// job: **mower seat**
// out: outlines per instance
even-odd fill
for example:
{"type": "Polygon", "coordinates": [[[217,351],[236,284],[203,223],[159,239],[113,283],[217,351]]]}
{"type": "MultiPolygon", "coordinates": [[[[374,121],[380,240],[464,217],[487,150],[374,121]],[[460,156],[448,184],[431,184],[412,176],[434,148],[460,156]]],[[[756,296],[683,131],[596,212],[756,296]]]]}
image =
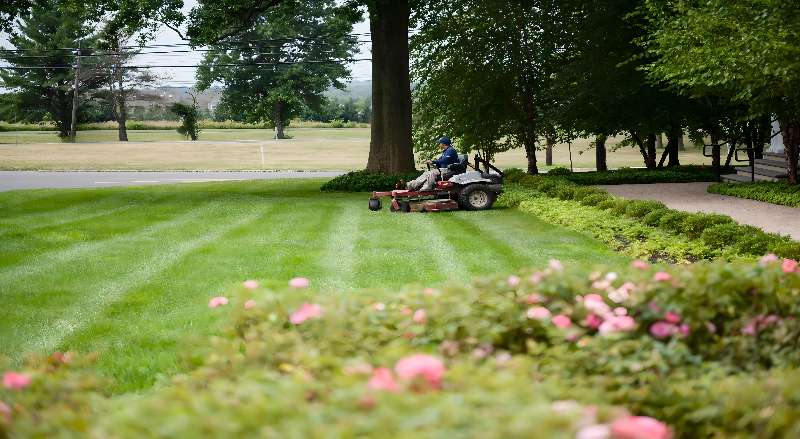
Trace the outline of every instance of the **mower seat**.
{"type": "Polygon", "coordinates": [[[459,162],[457,163],[450,164],[447,168],[449,172],[447,173],[450,177],[467,172],[468,160],[468,154],[459,154],[458,156],[459,162]]]}

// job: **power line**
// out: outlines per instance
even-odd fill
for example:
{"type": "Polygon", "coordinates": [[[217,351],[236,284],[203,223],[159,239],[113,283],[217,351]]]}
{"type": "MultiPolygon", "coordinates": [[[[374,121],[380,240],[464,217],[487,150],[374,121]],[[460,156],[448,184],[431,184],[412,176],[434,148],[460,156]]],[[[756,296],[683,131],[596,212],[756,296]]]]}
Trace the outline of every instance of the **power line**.
{"type": "MultiPolygon", "coordinates": [[[[149,65],[127,66],[122,66],[121,69],[138,69],[161,68],[186,68],[209,67],[236,67],[259,66],[272,66],[283,65],[306,64],[331,64],[371,61],[371,58],[362,58],[360,59],[324,60],[313,60],[303,61],[281,62],[253,63],[239,63],[223,64],[201,65],[197,64],[193,65],[149,65]]],[[[74,66],[0,66],[0,69],[19,70],[56,69],[74,69],[74,66]]]]}

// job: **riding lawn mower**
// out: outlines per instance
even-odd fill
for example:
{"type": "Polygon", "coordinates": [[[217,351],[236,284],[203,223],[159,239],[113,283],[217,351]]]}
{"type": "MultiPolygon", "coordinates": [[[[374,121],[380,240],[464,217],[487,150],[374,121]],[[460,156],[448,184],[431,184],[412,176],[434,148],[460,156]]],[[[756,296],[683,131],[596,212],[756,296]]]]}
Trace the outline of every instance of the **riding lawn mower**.
{"type": "Polygon", "coordinates": [[[470,165],[467,154],[459,154],[459,162],[449,165],[441,174],[441,178],[432,190],[407,190],[402,182],[393,191],[373,192],[369,200],[369,209],[376,212],[382,208],[381,197],[391,197],[390,210],[394,212],[429,212],[448,211],[461,209],[468,210],[486,210],[491,208],[499,194],[502,192],[503,172],[498,169],[479,155],[475,155],[474,164],[470,165]]]}

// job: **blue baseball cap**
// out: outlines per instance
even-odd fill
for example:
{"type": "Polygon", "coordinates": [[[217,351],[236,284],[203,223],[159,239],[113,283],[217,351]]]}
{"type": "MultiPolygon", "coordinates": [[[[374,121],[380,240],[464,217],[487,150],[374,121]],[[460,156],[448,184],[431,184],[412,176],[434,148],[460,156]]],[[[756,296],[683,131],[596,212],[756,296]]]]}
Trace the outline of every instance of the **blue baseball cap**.
{"type": "Polygon", "coordinates": [[[438,144],[452,145],[451,139],[445,136],[443,136],[438,140],[438,144]]]}

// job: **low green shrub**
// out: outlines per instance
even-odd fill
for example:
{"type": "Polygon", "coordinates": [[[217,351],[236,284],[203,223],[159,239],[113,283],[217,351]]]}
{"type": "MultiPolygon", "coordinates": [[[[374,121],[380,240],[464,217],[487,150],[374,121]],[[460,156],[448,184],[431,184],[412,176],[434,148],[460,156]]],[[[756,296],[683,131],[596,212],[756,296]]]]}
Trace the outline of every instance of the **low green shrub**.
{"type": "Polygon", "coordinates": [[[625,215],[632,218],[642,218],[654,210],[662,210],[667,208],[662,202],[647,200],[631,200],[627,205],[625,211],[625,215]]]}
{"type": "Polygon", "coordinates": [[[407,181],[412,180],[419,176],[419,173],[408,174],[404,175],[390,175],[375,173],[364,170],[362,171],[353,171],[343,175],[334,178],[325,183],[321,186],[321,190],[327,192],[357,192],[386,191],[394,189],[395,185],[399,180],[403,180],[407,181]]]}
{"type": "Polygon", "coordinates": [[[734,223],[733,219],[725,215],[715,214],[697,213],[686,216],[680,226],[680,232],[691,238],[695,239],[699,237],[706,228],[720,224],[727,224],[734,223]]]}
{"type": "Polygon", "coordinates": [[[671,211],[665,207],[665,208],[653,210],[648,213],[640,219],[642,223],[648,226],[654,227],[658,227],[662,217],[671,211]]]}
{"type": "Polygon", "coordinates": [[[793,185],[783,182],[759,182],[755,183],[722,183],[709,186],[708,191],[712,193],[756,200],[782,205],[796,207],[800,207],[800,185],[793,185]]]}
{"type": "Polygon", "coordinates": [[[617,207],[618,205],[618,200],[616,199],[610,198],[606,198],[595,205],[598,209],[607,210],[611,210],[617,207]]]}
{"type": "Polygon", "coordinates": [[[574,194],[575,188],[570,186],[561,186],[556,191],[556,197],[563,200],[570,200],[574,198],[574,194]]]}
{"type": "Polygon", "coordinates": [[[800,260],[800,242],[795,241],[791,241],[787,242],[784,241],[777,244],[771,250],[772,252],[781,257],[786,258],[797,260],[800,260]]]}
{"type": "Polygon", "coordinates": [[[582,201],[586,197],[590,195],[597,194],[601,194],[605,192],[600,189],[595,188],[591,187],[574,187],[572,192],[573,196],[572,199],[576,201],[582,201]]]}
{"type": "Polygon", "coordinates": [[[615,199],[615,205],[610,209],[613,213],[620,216],[624,215],[629,204],[633,201],[622,198],[615,199]]]}
{"type": "Polygon", "coordinates": [[[765,233],[756,227],[748,225],[740,225],[740,232],[734,245],[736,252],[741,254],[757,256],[763,255],[775,251],[782,242],[782,238],[778,235],[765,233]]]}
{"type": "MultiPolygon", "coordinates": [[[[145,393],[124,397],[106,395],[102,381],[80,355],[60,354],[30,362],[7,379],[0,393],[0,434],[4,437],[69,437],[118,438],[163,437],[545,437],[584,438],[599,431],[609,438],[730,437],[794,438],[800,429],[800,353],[796,346],[800,327],[800,271],[789,262],[766,257],[759,263],[702,263],[664,269],[637,260],[629,267],[566,267],[554,260],[546,268],[432,288],[410,287],[395,291],[366,291],[355,294],[330,294],[301,289],[279,291],[235,289],[214,312],[219,314],[221,331],[209,339],[195,339],[183,358],[187,371],[145,393]],[[650,436],[622,428],[629,415],[649,416],[650,436]]],[[[577,205],[574,201],[538,199],[532,200],[577,205]]]]}
{"type": "Polygon", "coordinates": [[[546,175],[551,176],[563,176],[572,174],[573,172],[569,169],[565,167],[554,167],[547,171],[546,175]]]}
{"type": "MultiPolygon", "coordinates": [[[[717,175],[712,167],[691,165],[669,168],[650,169],[642,168],[623,168],[616,170],[597,172],[578,172],[566,174],[559,174],[560,178],[564,178],[580,185],[638,184],[684,182],[711,182],[718,181],[717,175]]],[[[721,173],[734,172],[731,168],[725,168],[721,173]]]]}
{"type": "Polygon", "coordinates": [[[700,236],[700,239],[709,246],[718,248],[730,245],[737,241],[742,231],[741,227],[737,224],[718,224],[704,230],[700,236]]]}
{"type": "Polygon", "coordinates": [[[684,221],[691,215],[685,212],[671,210],[659,219],[659,227],[664,229],[668,231],[678,233],[682,231],[684,221]]]}
{"type": "Polygon", "coordinates": [[[514,183],[518,182],[522,177],[526,175],[525,171],[519,168],[509,168],[503,171],[504,175],[504,181],[507,182],[514,183]]]}
{"type": "Polygon", "coordinates": [[[581,204],[588,206],[597,206],[601,203],[610,199],[612,196],[606,192],[596,193],[589,194],[584,197],[580,200],[581,204]]]}

